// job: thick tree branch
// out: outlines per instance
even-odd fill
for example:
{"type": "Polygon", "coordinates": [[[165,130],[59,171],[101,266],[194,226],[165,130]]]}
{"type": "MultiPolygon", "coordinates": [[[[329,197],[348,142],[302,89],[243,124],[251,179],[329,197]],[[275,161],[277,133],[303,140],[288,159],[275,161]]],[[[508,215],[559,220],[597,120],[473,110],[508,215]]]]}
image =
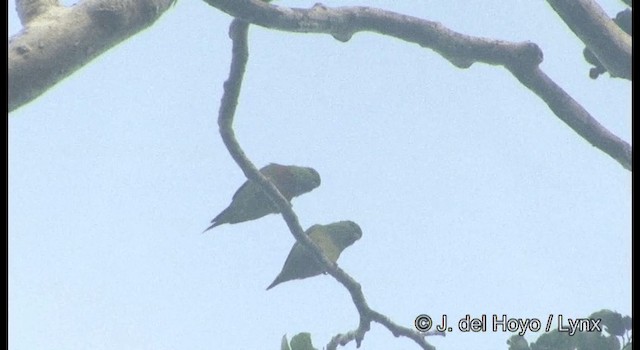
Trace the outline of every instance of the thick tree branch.
{"type": "Polygon", "coordinates": [[[413,340],[425,350],[436,350],[423,339],[427,334],[421,333],[394,324],[388,318],[369,308],[359,284],[345,272],[323,254],[320,248],[305,234],[289,201],[282,195],[274,184],[263,175],[259,171],[245,155],[236,139],[233,129],[233,121],[248,57],[248,23],[242,20],[235,19],[230,26],[229,34],[233,42],[232,52],[233,53],[229,77],[225,83],[218,119],[219,130],[224,143],[232,157],[249,180],[259,184],[264,191],[278,208],[295,239],[311,252],[316,260],[324,267],[326,271],[343,285],[349,292],[360,315],[360,325],[357,330],[343,337],[338,336],[331,340],[334,349],[337,343],[345,344],[354,339],[359,347],[372,320],[380,323],[386,327],[396,336],[406,336],[413,340]]]}
{"type": "Polygon", "coordinates": [[[17,0],[17,10],[24,27],[22,31],[10,38],[8,50],[8,106],[11,111],[29,102],[42,94],[52,86],[83,66],[102,53],[152,24],[173,4],[175,0],[85,0],[71,7],[63,7],[51,0],[17,0]]]}
{"type": "Polygon", "coordinates": [[[310,33],[327,33],[342,41],[348,41],[354,33],[361,31],[374,32],[395,37],[434,50],[459,68],[466,68],[477,62],[503,66],[513,73],[515,77],[545,101],[559,118],[590,143],[621,163],[625,169],[632,170],[631,146],[610,132],[538,68],[544,56],[538,46],[529,42],[516,43],[469,36],[452,31],[439,23],[382,10],[364,7],[328,8],[318,4],[309,9],[278,7],[259,0],[204,0],[209,4],[233,16],[265,27],[284,31],[310,33]],[[555,96],[552,92],[560,93],[555,96]]]}
{"type": "Polygon", "coordinates": [[[60,6],[57,0],[16,0],[16,11],[20,19],[23,26],[25,26],[36,17],[40,16],[40,15],[49,11],[54,7],[60,6]]]}
{"type": "Polygon", "coordinates": [[[464,35],[449,29],[439,23],[370,7],[351,7],[329,8],[317,3],[310,9],[288,8],[271,5],[260,0],[204,0],[209,4],[233,16],[264,27],[284,31],[304,33],[324,33],[332,35],[338,40],[346,42],[357,32],[368,31],[390,36],[434,50],[459,68],[469,68],[475,61],[496,65],[503,65],[507,62],[532,60],[531,64],[538,64],[542,59],[540,51],[535,44],[526,42],[516,43],[464,35]]]}
{"type": "Polygon", "coordinates": [[[522,70],[517,67],[508,67],[515,77],[524,85],[535,93],[546,102],[549,107],[561,120],[567,124],[581,136],[593,145],[611,156],[615,159],[627,170],[632,170],[632,149],[630,145],[612,133],[600,124],[577,102],[542,71],[539,68],[522,70]]]}
{"type": "Polygon", "coordinates": [[[614,77],[619,77],[632,80],[632,41],[631,36],[624,32],[604,11],[594,0],[546,0],[566,24],[597,58],[607,71],[614,77]]]}

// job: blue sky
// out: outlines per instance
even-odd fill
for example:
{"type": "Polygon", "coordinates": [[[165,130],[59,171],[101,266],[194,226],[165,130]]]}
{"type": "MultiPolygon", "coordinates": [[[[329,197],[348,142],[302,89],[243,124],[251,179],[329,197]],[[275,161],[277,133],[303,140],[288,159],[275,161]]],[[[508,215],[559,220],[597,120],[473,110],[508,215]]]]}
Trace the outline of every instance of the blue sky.
{"type": "MultiPolygon", "coordinates": [[[[583,140],[549,111],[545,104],[503,69],[478,63],[463,71],[428,49],[371,33],[360,33],[344,44],[327,35],[283,33],[253,26],[250,31],[250,60],[236,116],[236,136],[257,167],[272,162],[312,166],[322,175],[321,187],[292,201],[303,227],[351,219],[361,226],[364,237],[343,253],[338,264],[361,283],[370,306],[409,328],[421,313],[457,320],[465,316],[504,314],[514,318],[584,317],[603,308],[631,314],[631,176],[618,163],[583,140]]],[[[294,241],[281,218],[275,215],[243,224],[222,226],[200,235],[214,216],[226,207],[244,178],[220,141],[216,121],[219,102],[230,59],[229,16],[201,2],[180,1],[153,26],[106,53],[28,105],[9,115],[9,349],[187,349],[278,347],[282,335],[308,331],[319,349],[335,334],[356,328],[359,319],[347,291],[327,275],[285,283],[268,292],[264,290],[278,273],[294,241]]],[[[462,33],[512,41],[536,42],[545,54],[541,68],[615,134],[631,142],[631,83],[606,76],[591,81],[580,43],[545,2],[487,0],[400,2],[382,1],[327,1],[326,6],[369,5],[433,20],[462,33]]],[[[510,332],[469,333],[455,332],[429,341],[439,349],[506,349],[510,332]]],[[[397,338],[375,323],[362,344],[367,349],[417,349],[411,341],[397,338]]],[[[623,8],[622,1],[600,1],[611,16],[623,8]]],[[[21,29],[10,2],[9,33],[21,29]]],[[[282,5],[310,7],[314,2],[282,1],[282,5]]]]}

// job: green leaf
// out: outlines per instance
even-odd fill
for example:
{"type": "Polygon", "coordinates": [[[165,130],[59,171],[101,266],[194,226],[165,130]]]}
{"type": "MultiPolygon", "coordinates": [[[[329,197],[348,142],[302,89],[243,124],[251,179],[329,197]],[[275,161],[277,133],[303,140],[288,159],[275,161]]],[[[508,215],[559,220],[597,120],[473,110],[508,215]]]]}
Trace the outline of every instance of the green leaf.
{"type": "Polygon", "coordinates": [[[618,338],[614,336],[605,336],[598,332],[579,332],[581,333],[576,333],[574,341],[575,341],[578,350],[620,350],[620,344],[618,338]]]}
{"type": "Polygon", "coordinates": [[[281,342],[281,350],[291,350],[290,346],[289,348],[288,340],[286,335],[287,334],[283,335],[281,342]]]}
{"type": "Polygon", "coordinates": [[[625,325],[621,314],[610,310],[604,309],[594,313],[589,317],[592,319],[601,319],[601,324],[606,327],[605,330],[610,334],[618,336],[623,336],[625,332],[625,325]]]}
{"type": "Polygon", "coordinates": [[[630,316],[626,316],[624,317],[623,318],[623,323],[626,330],[632,330],[632,320],[630,316]]]}
{"type": "Polygon", "coordinates": [[[290,344],[291,344],[291,350],[317,350],[312,345],[310,333],[305,332],[297,334],[293,337],[290,344]]]}
{"type": "Polygon", "coordinates": [[[526,339],[525,338],[517,334],[512,336],[507,340],[507,344],[509,345],[509,350],[530,350],[529,346],[526,339]]]}

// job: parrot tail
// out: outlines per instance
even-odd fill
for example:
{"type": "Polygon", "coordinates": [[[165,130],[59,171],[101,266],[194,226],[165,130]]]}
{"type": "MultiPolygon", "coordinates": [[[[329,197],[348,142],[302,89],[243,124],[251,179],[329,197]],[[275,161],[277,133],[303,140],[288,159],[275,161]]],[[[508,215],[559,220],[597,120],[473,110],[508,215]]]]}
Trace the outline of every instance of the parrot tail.
{"type": "Polygon", "coordinates": [[[209,230],[224,223],[225,222],[215,222],[215,220],[213,220],[211,225],[202,232],[203,234],[209,230]]]}
{"type": "Polygon", "coordinates": [[[283,279],[279,274],[274,281],[265,289],[268,290],[285,281],[283,279]]]}

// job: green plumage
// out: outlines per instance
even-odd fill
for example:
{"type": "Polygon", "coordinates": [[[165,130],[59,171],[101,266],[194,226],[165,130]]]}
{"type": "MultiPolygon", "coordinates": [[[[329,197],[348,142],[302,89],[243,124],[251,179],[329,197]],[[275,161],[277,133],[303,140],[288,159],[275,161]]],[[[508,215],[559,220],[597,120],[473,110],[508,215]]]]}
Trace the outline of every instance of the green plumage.
{"type": "MultiPolygon", "coordinates": [[[[305,232],[313,242],[319,246],[329,260],[336,262],[342,251],[349,246],[362,237],[362,232],[359,226],[355,223],[351,221],[341,221],[327,225],[316,225],[312,226],[305,232]]],[[[312,257],[311,252],[304,248],[300,243],[296,242],[293,246],[288,256],[280,273],[267,289],[268,290],[281,283],[295,279],[302,279],[318,275],[325,272],[318,262],[312,257]]]]}
{"type": "MultiPolygon", "coordinates": [[[[233,197],[231,204],[211,221],[211,225],[205,231],[222,224],[227,223],[232,224],[257,219],[272,213],[278,213],[277,209],[271,202],[268,197],[262,190],[258,184],[247,180],[236,192],[233,197]]],[[[312,168],[295,166],[286,166],[272,163],[259,170],[263,175],[271,180],[286,199],[290,201],[292,198],[311,191],[319,186],[321,182],[318,172],[312,168]]]]}

